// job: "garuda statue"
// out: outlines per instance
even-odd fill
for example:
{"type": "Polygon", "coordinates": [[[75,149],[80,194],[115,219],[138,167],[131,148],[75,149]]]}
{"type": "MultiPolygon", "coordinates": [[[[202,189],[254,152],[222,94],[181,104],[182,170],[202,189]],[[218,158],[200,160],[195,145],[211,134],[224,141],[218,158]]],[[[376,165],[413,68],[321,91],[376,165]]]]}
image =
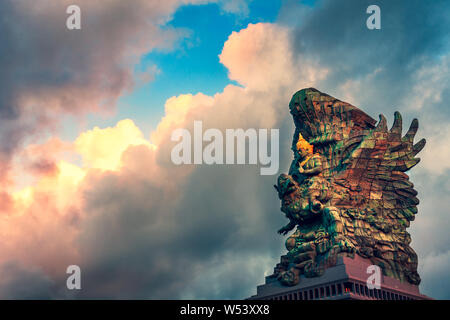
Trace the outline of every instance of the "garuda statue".
{"type": "Polygon", "coordinates": [[[275,187],[282,202],[281,210],[290,221],[277,232],[284,235],[295,228],[294,232],[286,240],[287,255],[282,256],[271,277],[275,277],[284,285],[290,286],[298,284],[301,276],[314,277],[322,275],[325,269],[336,264],[338,255],[346,255],[352,257],[356,254],[364,258],[370,259],[371,263],[380,267],[385,275],[416,285],[421,282],[417,270],[417,255],[410,246],[411,238],[406,230],[417,213],[417,193],[405,172],[417,164],[420,159],[414,157],[425,145],[424,138],[416,144],[412,143],[418,127],[418,121],[414,119],[407,133],[402,137],[402,117],[397,111],[392,128],[388,129],[385,117],[381,114],[378,122],[356,107],[309,87],[295,93],[289,105],[296,126],[292,146],[294,157],[288,174],[281,174],[275,187]]]}

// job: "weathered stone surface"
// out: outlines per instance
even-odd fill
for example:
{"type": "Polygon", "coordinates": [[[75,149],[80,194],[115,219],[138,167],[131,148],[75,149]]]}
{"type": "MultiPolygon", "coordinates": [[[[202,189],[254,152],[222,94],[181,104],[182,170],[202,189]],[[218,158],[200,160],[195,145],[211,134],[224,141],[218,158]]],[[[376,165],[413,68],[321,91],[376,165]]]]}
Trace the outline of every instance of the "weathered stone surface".
{"type": "Polygon", "coordinates": [[[325,269],[336,264],[337,257],[358,255],[381,267],[385,275],[416,285],[421,282],[417,271],[417,255],[410,246],[411,238],[406,229],[417,213],[417,193],[405,172],[417,164],[420,159],[415,157],[425,145],[424,138],[416,144],[412,143],[418,127],[418,121],[414,119],[406,135],[402,137],[402,121],[400,113],[396,112],[393,127],[388,131],[385,117],[381,115],[378,123],[364,112],[349,104],[338,100],[313,88],[307,88],[295,93],[289,105],[296,127],[292,145],[294,158],[288,174],[281,174],[275,187],[281,200],[281,210],[289,220],[288,224],[279,230],[282,235],[296,228],[286,241],[287,254],[282,256],[272,275],[285,285],[292,286],[298,283],[301,275],[313,277],[322,275],[325,269]]]}

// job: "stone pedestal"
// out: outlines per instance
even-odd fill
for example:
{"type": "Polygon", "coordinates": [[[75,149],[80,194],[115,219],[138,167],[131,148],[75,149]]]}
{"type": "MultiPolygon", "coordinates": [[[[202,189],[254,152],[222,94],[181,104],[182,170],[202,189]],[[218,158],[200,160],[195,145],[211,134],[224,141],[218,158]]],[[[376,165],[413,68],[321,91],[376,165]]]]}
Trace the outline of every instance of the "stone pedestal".
{"type": "Polygon", "coordinates": [[[418,286],[402,282],[396,279],[382,275],[380,289],[369,289],[366,283],[370,274],[367,273],[367,267],[371,265],[370,260],[362,258],[356,255],[354,259],[347,257],[339,257],[336,266],[326,269],[322,276],[313,278],[306,278],[302,276],[299,284],[295,286],[289,287],[283,286],[275,279],[271,277],[266,277],[266,283],[257,287],[257,294],[249,298],[251,300],[361,300],[429,300],[431,298],[421,294],[418,286]]]}

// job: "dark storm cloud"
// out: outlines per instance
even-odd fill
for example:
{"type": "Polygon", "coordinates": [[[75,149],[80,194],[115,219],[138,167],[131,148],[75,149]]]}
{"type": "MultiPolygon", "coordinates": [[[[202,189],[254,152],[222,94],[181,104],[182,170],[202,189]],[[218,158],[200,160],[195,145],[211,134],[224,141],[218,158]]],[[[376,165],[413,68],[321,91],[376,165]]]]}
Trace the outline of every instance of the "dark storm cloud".
{"type": "Polygon", "coordinates": [[[450,225],[450,217],[448,210],[450,203],[449,197],[450,191],[450,170],[448,169],[439,175],[431,175],[426,172],[420,171],[416,174],[412,175],[412,180],[419,191],[420,204],[419,205],[419,214],[410,229],[412,237],[412,247],[418,252],[419,258],[419,273],[422,279],[420,287],[422,292],[435,298],[440,299],[450,299],[450,279],[449,275],[450,261],[450,252],[449,248],[450,240],[448,229],[450,225]]]}
{"type": "Polygon", "coordinates": [[[45,134],[46,130],[56,128],[62,114],[78,115],[103,109],[113,109],[117,98],[133,85],[133,63],[144,53],[155,47],[168,47],[175,38],[175,33],[169,28],[164,32],[158,27],[170,16],[177,4],[175,0],[162,3],[147,1],[136,1],[132,6],[120,1],[110,0],[101,2],[83,1],[76,2],[81,7],[82,30],[67,30],[66,25],[68,1],[42,1],[4,0],[0,4],[0,176],[5,174],[11,154],[29,137],[38,134],[45,134]]]}
{"type": "MultiPolygon", "coordinates": [[[[162,187],[145,176],[142,171],[150,161],[150,154],[142,151],[146,148],[137,147],[128,149],[127,165],[138,162],[143,164],[133,170],[95,175],[86,180],[85,199],[85,210],[89,216],[84,222],[79,240],[83,274],[83,289],[77,297],[90,298],[136,298],[140,299],[213,298],[241,299],[254,294],[255,284],[264,282],[264,272],[270,272],[278,260],[284,241],[275,231],[286,222],[279,210],[279,200],[273,187],[275,176],[260,176],[257,166],[200,166],[186,180],[181,179],[174,170],[171,177],[176,183],[176,188],[162,187]]],[[[286,125],[281,134],[283,155],[281,166],[287,167],[290,156],[290,126],[286,125]]]]}
{"type": "Polygon", "coordinates": [[[25,268],[14,263],[11,262],[0,265],[0,272],[1,276],[0,281],[0,297],[8,299],[52,299],[55,295],[55,284],[53,280],[49,278],[46,274],[37,269],[31,270],[25,268]]]}
{"type": "MultiPolygon", "coordinates": [[[[256,293],[256,285],[264,283],[264,273],[271,274],[284,249],[284,239],[275,231],[287,222],[280,210],[280,202],[273,186],[277,176],[258,176],[258,169],[244,166],[233,168],[233,167],[206,168],[196,171],[188,182],[188,186],[181,208],[188,208],[184,214],[180,211],[180,215],[186,216],[190,228],[183,232],[189,239],[188,246],[189,250],[204,257],[198,264],[199,272],[192,274],[194,281],[187,282],[182,297],[208,299],[240,299],[248,297],[256,293]]],[[[290,161],[291,125],[281,125],[280,148],[280,170],[284,171],[290,161]]]]}
{"type": "Polygon", "coordinates": [[[437,175],[431,175],[422,170],[411,174],[411,178],[419,192],[420,203],[419,206],[419,214],[416,219],[411,225],[410,231],[413,235],[413,239],[412,244],[419,252],[423,253],[428,252],[433,255],[447,254],[449,249],[448,246],[450,242],[450,237],[447,231],[450,224],[450,216],[448,213],[448,195],[450,192],[450,170],[448,169],[441,174],[437,175]],[[426,241],[420,241],[420,239],[426,239],[426,241]]]}
{"type": "Polygon", "coordinates": [[[419,0],[405,1],[396,0],[382,1],[359,0],[337,1],[316,1],[313,9],[303,6],[298,7],[298,19],[294,20],[295,11],[290,10],[288,17],[281,9],[280,20],[288,24],[299,23],[293,36],[293,41],[297,54],[311,57],[323,67],[329,68],[330,72],[321,87],[329,93],[338,95],[337,86],[344,84],[347,80],[362,81],[371,73],[370,86],[364,86],[365,91],[360,93],[362,107],[377,108],[386,113],[393,113],[392,108],[400,103],[402,98],[410,93],[415,80],[413,76],[419,68],[437,60],[443,54],[448,52],[450,29],[449,17],[447,13],[450,9],[450,3],[446,1],[423,1],[419,0]],[[367,6],[377,4],[381,10],[381,30],[369,30],[366,26],[366,21],[369,16],[366,12],[367,6]]]}

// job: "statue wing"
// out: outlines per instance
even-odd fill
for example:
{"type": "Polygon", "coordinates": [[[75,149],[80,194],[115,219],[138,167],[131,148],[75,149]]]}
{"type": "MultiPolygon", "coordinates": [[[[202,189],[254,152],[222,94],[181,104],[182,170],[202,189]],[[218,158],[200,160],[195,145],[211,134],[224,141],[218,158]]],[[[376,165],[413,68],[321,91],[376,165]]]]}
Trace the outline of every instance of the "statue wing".
{"type": "Polygon", "coordinates": [[[340,164],[336,168],[336,181],[349,181],[354,184],[350,189],[356,191],[359,196],[372,203],[371,207],[379,209],[383,216],[401,220],[409,227],[409,221],[414,220],[418,203],[417,192],[405,172],[415,166],[421,159],[415,157],[423,148],[426,142],[424,138],[414,145],[414,138],[418,128],[418,120],[414,118],[407,133],[402,138],[402,119],[399,112],[395,112],[395,118],[392,128],[388,130],[385,117],[380,114],[380,120],[375,128],[350,138],[343,142],[338,151],[341,156],[340,164]]]}

